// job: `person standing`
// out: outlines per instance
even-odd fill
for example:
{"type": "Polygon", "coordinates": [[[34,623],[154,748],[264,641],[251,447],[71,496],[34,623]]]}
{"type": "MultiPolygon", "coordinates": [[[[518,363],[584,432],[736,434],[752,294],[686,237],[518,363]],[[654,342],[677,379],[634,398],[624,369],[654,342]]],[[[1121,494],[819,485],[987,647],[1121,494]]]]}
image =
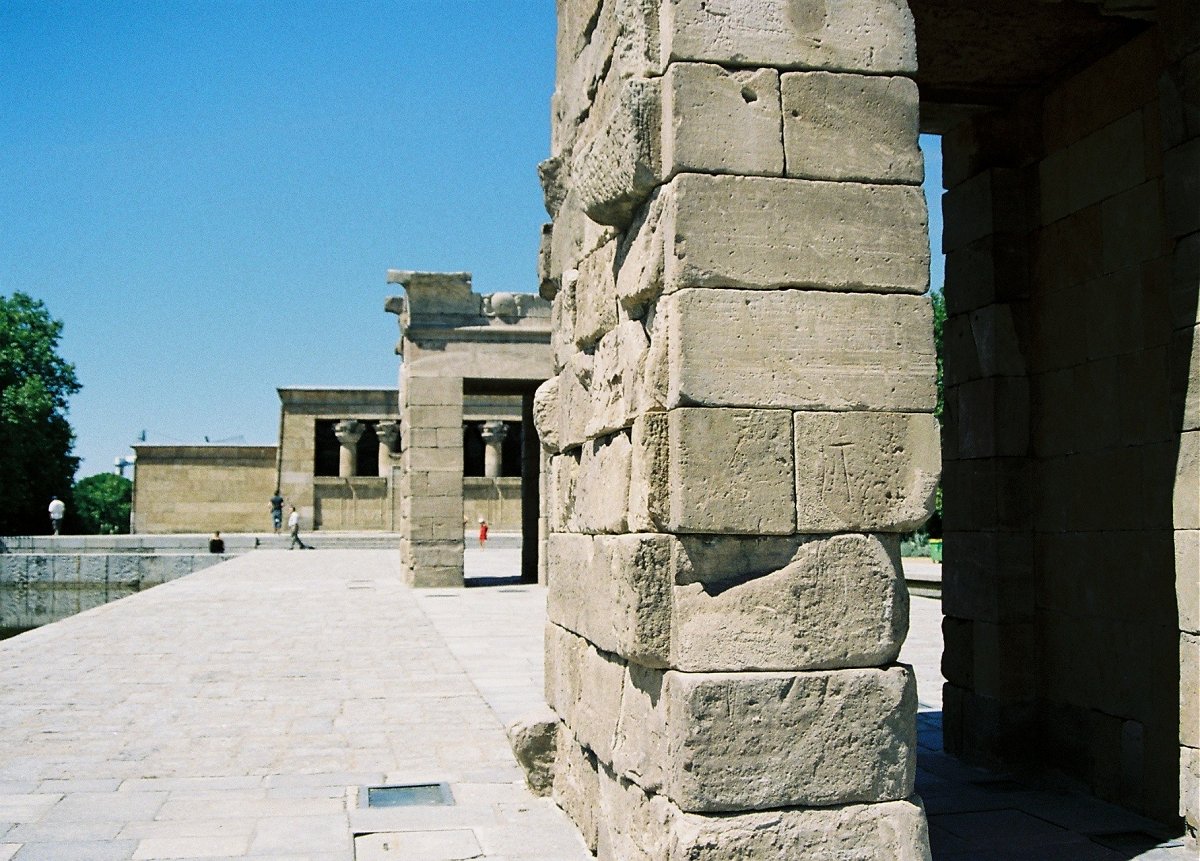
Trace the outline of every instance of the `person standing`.
{"type": "Polygon", "coordinates": [[[478,537],[480,549],[484,549],[488,536],[489,527],[487,522],[482,516],[479,520],[479,530],[478,537]]]}
{"type": "Polygon", "coordinates": [[[49,517],[51,521],[52,531],[55,536],[60,535],[61,523],[65,513],[65,503],[56,496],[53,496],[48,508],[49,517]]]}
{"type": "Polygon", "coordinates": [[[215,531],[209,541],[209,552],[213,554],[225,554],[225,544],[221,536],[219,531],[215,531]]]}
{"type": "Polygon", "coordinates": [[[275,534],[279,534],[282,525],[283,517],[283,509],[284,499],[281,495],[279,488],[276,488],[274,494],[270,500],[272,520],[275,534]]]}
{"type": "Polygon", "coordinates": [[[297,545],[302,549],[310,549],[300,538],[299,534],[300,516],[295,506],[291,506],[288,521],[288,525],[292,539],[289,549],[295,549],[297,545]]]}

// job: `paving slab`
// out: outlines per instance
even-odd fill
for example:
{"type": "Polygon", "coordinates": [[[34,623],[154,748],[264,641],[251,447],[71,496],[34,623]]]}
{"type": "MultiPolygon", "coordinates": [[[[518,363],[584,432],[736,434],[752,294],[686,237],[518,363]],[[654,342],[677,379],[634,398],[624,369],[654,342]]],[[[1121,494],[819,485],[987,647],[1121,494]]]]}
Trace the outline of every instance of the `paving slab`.
{"type": "MultiPolygon", "coordinates": [[[[482,549],[467,544],[468,588],[413,590],[403,586],[395,552],[382,550],[259,551],[0,643],[0,861],[201,858],[270,858],[274,861],[352,861],[356,842],[362,857],[471,857],[496,861],[581,861],[591,857],[559,808],[527,791],[502,727],[541,706],[545,590],[519,582],[519,542],[503,537],[482,549]],[[454,806],[359,809],[361,785],[449,782],[454,806]]],[[[926,799],[935,859],[1030,859],[1179,861],[1196,858],[1154,822],[1058,787],[1037,786],[961,763],[941,751],[940,602],[914,596],[910,632],[900,660],[913,664],[918,684],[918,790],[926,799]]]]}
{"type": "MultiPolygon", "coordinates": [[[[107,859],[236,858],[354,859],[355,831],[414,834],[401,845],[414,846],[427,831],[460,830],[485,849],[479,858],[536,858],[534,847],[555,846],[554,858],[589,858],[570,821],[550,802],[530,794],[508,747],[503,720],[541,704],[542,591],[530,586],[450,590],[449,600],[403,586],[395,552],[382,550],[266,551],[262,550],[0,643],[0,789],[0,859],[107,859]],[[356,810],[360,785],[447,781],[460,802],[451,808],[408,808],[408,820],[383,810],[356,810]]],[[[520,552],[500,542],[480,552],[479,570],[515,581],[520,552]]]]}

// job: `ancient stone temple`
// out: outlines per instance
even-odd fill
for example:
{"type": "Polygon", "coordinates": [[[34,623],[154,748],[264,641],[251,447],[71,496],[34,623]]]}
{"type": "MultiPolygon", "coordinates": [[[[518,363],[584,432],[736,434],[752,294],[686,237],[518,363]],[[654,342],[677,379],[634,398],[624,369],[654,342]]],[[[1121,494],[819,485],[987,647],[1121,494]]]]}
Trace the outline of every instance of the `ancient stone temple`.
{"type": "Polygon", "coordinates": [[[913,793],[915,688],[910,669],[895,662],[908,624],[897,537],[929,516],[945,450],[946,748],[986,763],[1032,763],[1067,773],[1101,795],[1158,818],[1197,821],[1198,479],[1197,287],[1200,282],[1200,18],[1194,1],[940,3],[935,0],[559,0],[557,85],[552,108],[552,157],[541,166],[551,224],[543,234],[542,294],[553,300],[554,376],[538,390],[534,413],[547,453],[548,580],[547,699],[560,721],[553,793],[602,859],[921,858],[929,856],[924,811],[913,793]],[[939,445],[919,130],[944,134],[947,274],[946,426],[939,445]]]}
{"type": "Polygon", "coordinates": [[[532,428],[533,391],[550,373],[550,303],[535,295],[510,293],[473,294],[470,273],[428,273],[391,270],[388,282],[401,285],[407,293],[388,299],[386,309],[398,315],[402,335],[396,350],[402,357],[400,377],[401,449],[397,473],[402,566],[408,583],[417,587],[463,585],[464,467],[464,398],[516,399],[521,405],[520,424],[495,420],[483,423],[476,431],[483,446],[483,478],[495,482],[502,476],[504,444],[515,426],[512,442],[519,443],[522,547],[522,577],[537,582],[539,543],[539,496],[541,449],[532,428]]]}

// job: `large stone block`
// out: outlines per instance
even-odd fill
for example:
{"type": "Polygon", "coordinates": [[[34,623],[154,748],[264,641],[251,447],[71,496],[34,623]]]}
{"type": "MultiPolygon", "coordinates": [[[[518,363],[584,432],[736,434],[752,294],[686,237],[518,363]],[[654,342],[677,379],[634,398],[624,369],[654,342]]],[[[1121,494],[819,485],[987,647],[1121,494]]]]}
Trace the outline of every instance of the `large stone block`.
{"type": "Polygon", "coordinates": [[[817,291],[781,291],[705,290],[684,290],[660,300],[658,314],[666,320],[666,405],[747,406],[767,404],[777,407],[810,410],[932,411],[936,400],[936,373],[931,305],[926,297],[829,293],[817,291]]]}
{"type": "Polygon", "coordinates": [[[569,500],[570,512],[567,522],[567,531],[590,533],[620,533],[626,531],[629,502],[630,475],[632,448],[629,433],[617,433],[609,437],[589,441],[583,445],[579,469],[574,486],[574,492],[569,500]]]}
{"type": "Polygon", "coordinates": [[[547,546],[550,583],[547,593],[547,619],[595,644],[602,649],[647,666],[662,667],[668,666],[671,631],[672,548],[670,535],[600,536],[561,533],[549,535],[547,546]]]}
{"type": "Polygon", "coordinates": [[[923,160],[917,145],[919,99],[916,82],[909,78],[809,72],[788,73],[782,76],[783,137],[788,176],[799,178],[919,184],[923,178],[923,160]]]}
{"type": "Polygon", "coordinates": [[[915,770],[915,684],[909,668],[859,669],[792,673],[686,673],[646,669],[600,652],[586,641],[552,624],[547,627],[547,700],[582,744],[624,776],[651,790],[659,790],[686,811],[711,812],[898,800],[911,794],[915,770]]]}
{"type": "Polygon", "coordinates": [[[662,108],[661,181],[680,173],[719,173],[753,176],[779,176],[783,175],[784,159],[781,125],[779,73],[774,69],[729,70],[715,64],[673,63],[667,68],[662,91],[662,108]]]}
{"type": "Polygon", "coordinates": [[[583,350],[592,346],[616,326],[618,321],[615,273],[615,258],[618,244],[615,238],[587,257],[581,262],[575,284],[575,320],[573,333],[575,346],[583,350]]]}
{"type": "Polygon", "coordinates": [[[642,788],[602,768],[599,772],[600,810],[605,826],[598,850],[599,861],[725,861],[729,859],[778,859],[784,861],[845,858],[857,861],[927,861],[930,857],[925,812],[918,798],[874,804],[717,815],[685,813],[661,795],[647,794],[642,788]]]}
{"type": "Polygon", "coordinates": [[[1180,740],[1182,744],[1193,747],[1200,747],[1200,636],[1181,632],[1179,643],[1180,655],[1180,691],[1179,696],[1180,718],[1180,740]]]}
{"type": "Polygon", "coordinates": [[[630,490],[635,524],[648,519],[658,530],[671,532],[789,534],[795,526],[794,493],[788,478],[793,474],[793,450],[788,443],[791,433],[791,413],[783,410],[719,409],[683,408],[665,413],[666,434],[637,426],[649,422],[656,428],[663,419],[646,417],[634,424],[634,461],[643,460],[632,472],[637,483],[630,490]]]}
{"type": "Polygon", "coordinates": [[[809,670],[883,665],[896,659],[907,628],[908,600],[899,563],[897,541],[890,537],[847,535],[818,538],[723,537],[650,535],[596,536],[559,534],[550,536],[548,551],[553,575],[547,598],[548,619],[588,640],[601,649],[646,666],[694,672],[760,670],[809,670]]]}
{"type": "Polygon", "coordinates": [[[628,224],[635,210],[661,180],[662,168],[661,144],[662,104],[660,79],[635,78],[623,82],[605,117],[595,125],[591,134],[577,141],[572,168],[572,177],[587,216],[596,222],[622,227],[628,224]]]}
{"type": "Polygon", "coordinates": [[[836,3],[781,0],[676,0],[663,4],[661,26],[664,55],[667,59],[712,62],[728,66],[771,66],[779,68],[896,73],[916,72],[917,59],[913,19],[905,0],[848,0],[836,3]]]}
{"type": "Polygon", "coordinates": [[[555,376],[542,383],[535,392],[533,403],[533,419],[540,443],[545,450],[554,453],[561,451],[560,442],[559,376],[555,376]]]}
{"type": "Polygon", "coordinates": [[[1200,830],[1200,749],[1180,746],[1180,785],[1179,814],[1186,819],[1190,833],[1190,841],[1195,849],[1197,831],[1200,830]]]}
{"type": "Polygon", "coordinates": [[[620,82],[632,77],[656,76],[662,73],[659,31],[658,0],[628,0],[600,3],[595,0],[566,0],[559,9],[556,91],[552,100],[551,149],[554,156],[569,154],[575,145],[575,138],[588,118],[597,95],[603,100],[603,89],[616,89],[620,82]]]}
{"type": "Polygon", "coordinates": [[[597,830],[600,819],[600,791],[595,755],[581,746],[568,730],[561,729],[556,734],[557,747],[552,792],[554,800],[567,814],[576,825],[589,849],[595,853],[597,846],[597,830]]]}
{"type": "Polygon", "coordinates": [[[799,412],[794,414],[797,517],[797,530],[803,532],[879,531],[904,532],[918,528],[931,514],[940,472],[939,433],[936,417],[923,413],[819,413],[799,412]]]}
{"type": "Polygon", "coordinates": [[[691,674],[668,672],[664,689],[668,734],[664,793],[684,811],[709,812],[899,800],[912,794],[915,771],[915,683],[908,667],[803,673],[691,674]]]}
{"type": "Polygon", "coordinates": [[[592,365],[590,409],[584,427],[585,436],[593,438],[631,427],[636,417],[656,405],[655,393],[649,388],[644,379],[649,352],[650,342],[642,322],[626,319],[601,339],[596,349],[592,365]]]}
{"type": "Polygon", "coordinates": [[[1178,530],[1174,532],[1177,609],[1180,630],[1200,635],[1200,553],[1200,530],[1178,530]]]}
{"type": "Polygon", "coordinates": [[[1180,435],[1175,478],[1173,510],[1173,521],[1176,529],[1200,529],[1200,494],[1197,490],[1200,486],[1200,431],[1188,431],[1180,435]]]}
{"type": "Polygon", "coordinates": [[[869,292],[925,293],[928,285],[929,252],[925,201],[918,187],[755,177],[712,176],[683,173],[668,186],[663,214],[664,286],[668,292],[689,287],[724,287],[771,290],[788,287],[869,292]]]}
{"type": "Polygon", "coordinates": [[[908,628],[908,600],[895,539],[856,534],[810,539],[683,536],[672,541],[675,551],[670,666],[683,671],[732,670],[809,670],[883,665],[896,660],[908,628]]]}

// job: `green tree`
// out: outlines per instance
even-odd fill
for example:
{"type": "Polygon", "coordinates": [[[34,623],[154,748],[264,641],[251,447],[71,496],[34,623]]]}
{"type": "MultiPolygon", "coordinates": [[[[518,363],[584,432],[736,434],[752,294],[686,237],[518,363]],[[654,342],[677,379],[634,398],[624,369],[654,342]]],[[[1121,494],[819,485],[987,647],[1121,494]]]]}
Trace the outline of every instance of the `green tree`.
{"type": "Polygon", "coordinates": [[[102,473],[82,479],[73,486],[73,498],[75,511],[84,534],[127,534],[129,530],[133,485],[132,481],[121,476],[110,473],[102,473]]]}
{"type": "Polygon", "coordinates": [[[49,532],[47,505],[53,495],[69,501],[72,482],[79,460],[71,454],[75,437],[66,417],[68,397],[80,389],[73,366],[56,353],[63,323],[52,318],[43,303],[19,291],[8,297],[0,296],[0,534],[28,534],[49,532]]]}

